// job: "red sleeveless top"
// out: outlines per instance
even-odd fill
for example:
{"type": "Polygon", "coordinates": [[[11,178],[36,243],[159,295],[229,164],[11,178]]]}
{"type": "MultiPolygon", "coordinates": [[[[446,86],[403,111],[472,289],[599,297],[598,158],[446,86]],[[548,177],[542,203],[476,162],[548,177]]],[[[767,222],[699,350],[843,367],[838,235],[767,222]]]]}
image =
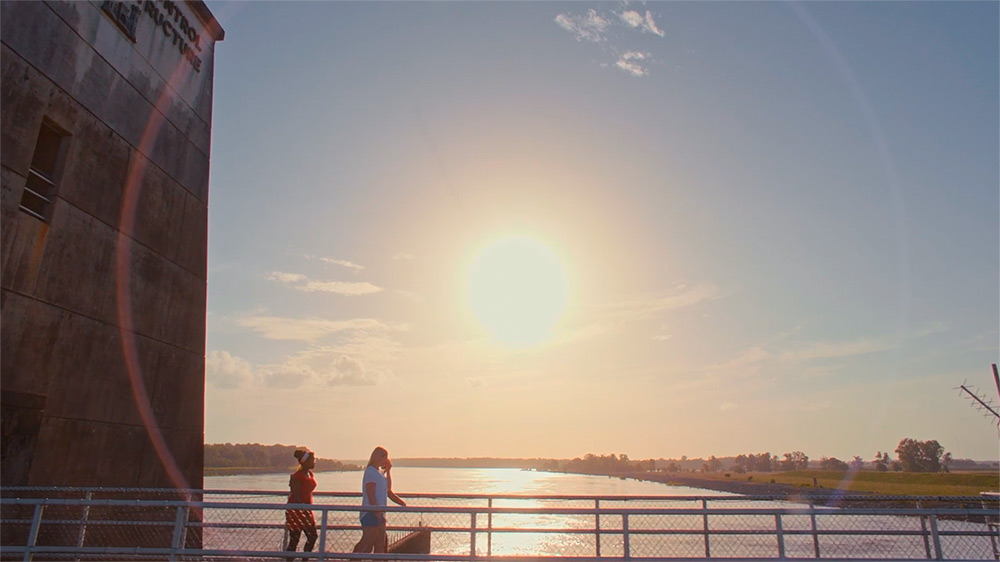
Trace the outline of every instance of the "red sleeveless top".
{"type": "Polygon", "coordinates": [[[312,472],[308,471],[304,472],[297,471],[291,475],[289,484],[290,486],[298,479],[300,486],[300,493],[299,497],[295,497],[294,491],[289,494],[288,503],[300,503],[309,504],[313,503],[312,498],[312,493],[317,486],[317,483],[312,472]]]}

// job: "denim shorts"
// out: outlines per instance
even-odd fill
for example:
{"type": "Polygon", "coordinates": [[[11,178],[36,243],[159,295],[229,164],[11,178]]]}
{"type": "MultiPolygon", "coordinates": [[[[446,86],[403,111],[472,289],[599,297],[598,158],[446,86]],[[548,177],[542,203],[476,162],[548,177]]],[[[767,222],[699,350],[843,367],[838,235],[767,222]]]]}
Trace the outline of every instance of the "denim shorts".
{"type": "Polygon", "coordinates": [[[364,512],[360,518],[360,522],[362,526],[377,526],[381,524],[381,523],[377,515],[373,512],[364,512]]]}

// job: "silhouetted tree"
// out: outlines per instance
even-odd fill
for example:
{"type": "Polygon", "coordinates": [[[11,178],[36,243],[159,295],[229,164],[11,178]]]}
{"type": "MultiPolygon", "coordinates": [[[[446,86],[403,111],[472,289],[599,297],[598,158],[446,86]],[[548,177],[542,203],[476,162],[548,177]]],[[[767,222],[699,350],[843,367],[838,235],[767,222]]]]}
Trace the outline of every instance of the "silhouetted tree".
{"type": "Polygon", "coordinates": [[[703,464],[703,472],[718,472],[721,468],[721,461],[719,460],[713,455],[708,458],[707,462],[703,464]]]}
{"type": "Polygon", "coordinates": [[[913,472],[937,472],[941,470],[941,460],[944,449],[936,440],[920,441],[905,437],[899,444],[895,451],[904,471],[913,472]]]}
{"type": "Polygon", "coordinates": [[[736,473],[743,474],[748,470],[749,466],[748,460],[746,455],[740,453],[735,459],[733,468],[736,473]]]}
{"type": "Polygon", "coordinates": [[[846,471],[849,467],[845,462],[833,457],[828,458],[824,457],[820,462],[821,469],[825,470],[829,470],[846,471]]]}
{"type": "Polygon", "coordinates": [[[621,472],[642,471],[654,470],[656,461],[652,459],[632,461],[624,454],[618,455],[613,453],[608,455],[596,455],[588,453],[582,458],[576,458],[560,463],[559,470],[567,472],[574,472],[588,474],[609,474],[621,472]]]}
{"type": "Polygon", "coordinates": [[[781,461],[779,466],[781,470],[789,471],[796,470],[805,470],[808,466],[808,458],[802,451],[796,451],[783,454],[784,460],[781,461]]]}
{"type": "Polygon", "coordinates": [[[750,455],[750,457],[753,461],[753,470],[760,472],[772,472],[772,458],[769,452],[765,452],[758,455],[750,455]]]}
{"type": "Polygon", "coordinates": [[[884,453],[884,458],[882,452],[878,451],[877,452],[873,463],[877,472],[886,472],[888,469],[888,463],[889,459],[887,453],[884,453]]]}

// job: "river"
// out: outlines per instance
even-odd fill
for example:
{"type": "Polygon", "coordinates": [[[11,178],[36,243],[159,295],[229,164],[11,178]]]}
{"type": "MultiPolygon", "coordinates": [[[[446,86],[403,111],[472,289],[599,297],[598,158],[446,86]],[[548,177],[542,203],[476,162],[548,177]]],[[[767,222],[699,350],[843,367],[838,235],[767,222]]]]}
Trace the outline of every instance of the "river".
{"type": "MultiPolygon", "coordinates": [[[[559,495],[724,495],[719,492],[688,487],[674,486],[653,482],[602,476],[558,473],[502,468],[437,468],[396,466],[392,469],[394,491],[401,494],[410,493],[559,495]]],[[[216,476],[205,477],[204,489],[287,491],[289,474],[259,474],[253,475],[216,476]]],[[[319,491],[360,493],[362,476],[360,472],[316,472],[319,491]]]]}

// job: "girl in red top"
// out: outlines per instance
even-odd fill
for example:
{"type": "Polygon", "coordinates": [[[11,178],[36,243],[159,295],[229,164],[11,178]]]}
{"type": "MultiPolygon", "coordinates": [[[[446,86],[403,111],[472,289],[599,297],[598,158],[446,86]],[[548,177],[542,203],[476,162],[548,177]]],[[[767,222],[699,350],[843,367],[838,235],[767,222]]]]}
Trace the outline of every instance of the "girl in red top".
{"type": "MultiPolygon", "coordinates": [[[[317,484],[312,471],[316,464],[315,455],[309,450],[296,450],[293,455],[298,459],[299,465],[298,470],[291,475],[289,484],[291,491],[287,503],[312,504],[312,493],[317,484]]],[[[306,541],[303,547],[303,552],[311,552],[317,538],[316,522],[312,510],[287,509],[286,514],[286,527],[289,538],[286,551],[295,551],[300,537],[304,531],[306,537],[306,541]]]]}

